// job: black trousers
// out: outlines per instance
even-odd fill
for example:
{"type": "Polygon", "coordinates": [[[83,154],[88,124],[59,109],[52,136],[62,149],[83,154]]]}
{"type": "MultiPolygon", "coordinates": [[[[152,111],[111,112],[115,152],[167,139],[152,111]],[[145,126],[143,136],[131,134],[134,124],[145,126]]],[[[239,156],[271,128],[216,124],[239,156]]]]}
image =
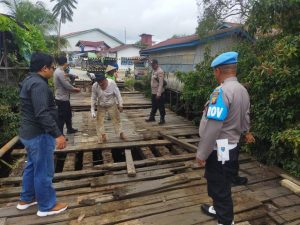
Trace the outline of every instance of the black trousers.
{"type": "Polygon", "coordinates": [[[71,108],[70,101],[63,101],[55,99],[56,103],[56,104],[58,108],[58,126],[61,132],[63,133],[64,124],[66,124],[67,130],[72,130],[72,113],[71,108]]]}
{"type": "Polygon", "coordinates": [[[157,99],[155,94],[152,94],[151,100],[152,104],[152,108],[151,110],[150,117],[154,118],[157,111],[157,109],[158,109],[160,113],[160,116],[163,120],[166,114],[165,109],[165,95],[166,94],[162,93],[159,99],[157,99]]]}
{"type": "Polygon", "coordinates": [[[205,176],[207,180],[207,185],[208,195],[212,198],[213,202],[214,210],[215,208],[217,214],[218,222],[224,225],[231,225],[234,218],[233,207],[233,203],[231,193],[231,183],[232,177],[237,175],[238,171],[238,162],[237,164],[238,157],[239,147],[230,150],[230,161],[226,161],[223,165],[221,161],[219,162],[217,158],[217,151],[214,150],[209,157],[206,162],[205,169],[205,176]]]}

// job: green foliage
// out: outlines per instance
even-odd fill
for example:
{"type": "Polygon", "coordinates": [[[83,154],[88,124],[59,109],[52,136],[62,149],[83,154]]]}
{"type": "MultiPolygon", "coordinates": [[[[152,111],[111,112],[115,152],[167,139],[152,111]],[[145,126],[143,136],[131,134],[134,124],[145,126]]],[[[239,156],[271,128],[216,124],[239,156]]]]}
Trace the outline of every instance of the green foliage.
{"type": "Polygon", "coordinates": [[[128,90],[133,91],[134,89],[134,85],[136,81],[135,79],[131,78],[126,80],[125,81],[125,86],[128,90]]]}
{"type": "MultiPolygon", "coordinates": [[[[298,163],[300,159],[300,65],[300,35],[280,35],[282,36],[265,37],[260,39],[254,44],[247,42],[240,43],[233,49],[239,52],[238,75],[239,80],[245,85],[248,90],[251,100],[251,129],[256,138],[256,143],[251,145],[247,146],[247,150],[264,162],[278,165],[288,170],[295,175],[300,176],[300,167],[298,163]]],[[[184,83],[183,93],[182,94],[183,100],[195,110],[200,112],[212,91],[217,85],[210,66],[212,59],[207,51],[204,61],[197,65],[196,71],[185,73],[177,73],[178,78],[184,83]]]]}
{"type": "Polygon", "coordinates": [[[46,46],[46,44],[42,34],[35,26],[28,24],[24,25],[26,26],[25,28],[21,27],[17,24],[15,20],[2,15],[0,15],[0,30],[5,31],[9,31],[11,32],[13,36],[13,40],[17,46],[19,50],[19,54],[25,59],[29,62],[29,58],[31,53],[34,51],[42,51],[46,52],[47,51],[46,46]]]}
{"type": "Polygon", "coordinates": [[[278,32],[282,31],[284,33],[298,33],[300,30],[300,4],[299,0],[260,0],[255,2],[251,10],[249,19],[247,20],[247,24],[250,32],[253,33],[259,32],[264,33],[268,33],[274,31],[278,32]]]}
{"type": "Polygon", "coordinates": [[[41,1],[36,2],[35,4],[28,1],[20,1],[16,10],[15,16],[16,20],[23,23],[35,25],[43,34],[49,34],[49,32],[55,30],[57,25],[57,21],[56,20],[52,14],[44,5],[41,1]]]}
{"type": "Polygon", "coordinates": [[[17,134],[19,125],[19,116],[18,109],[19,103],[18,90],[17,88],[1,87],[0,92],[0,146],[4,145],[10,139],[17,134]]]}

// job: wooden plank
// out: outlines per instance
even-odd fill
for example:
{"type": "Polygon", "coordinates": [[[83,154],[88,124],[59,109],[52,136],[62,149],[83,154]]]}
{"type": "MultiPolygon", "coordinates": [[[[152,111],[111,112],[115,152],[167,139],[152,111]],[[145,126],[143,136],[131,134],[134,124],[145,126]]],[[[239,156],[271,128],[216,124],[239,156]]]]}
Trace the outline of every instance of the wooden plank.
{"type": "Polygon", "coordinates": [[[161,135],[166,139],[172,142],[173,143],[178,145],[190,152],[192,153],[197,151],[197,147],[187,142],[174,137],[169,135],[163,134],[165,133],[160,132],[161,135]]]}
{"type": "Polygon", "coordinates": [[[131,150],[129,149],[125,149],[126,164],[127,166],[127,173],[129,177],[134,177],[136,176],[136,172],[132,156],[131,150]]]}
{"type": "Polygon", "coordinates": [[[139,148],[139,152],[144,159],[154,158],[155,157],[152,152],[150,148],[147,146],[145,147],[143,147],[139,148]]]}
{"type": "Polygon", "coordinates": [[[0,158],[14,146],[19,140],[19,136],[15,136],[15,137],[11,139],[11,140],[2,147],[1,146],[0,153],[0,158]]]}
{"type": "MultiPolygon", "coordinates": [[[[90,181],[93,179],[91,178],[83,178],[85,179],[81,179],[73,181],[67,181],[56,183],[53,184],[55,189],[58,190],[66,190],[78,188],[83,187],[89,187],[90,185],[90,181]]],[[[21,187],[5,187],[0,189],[0,198],[4,198],[8,197],[17,196],[19,195],[21,191],[21,187]]]]}
{"type": "MultiPolygon", "coordinates": [[[[216,224],[216,221],[202,213],[200,209],[201,200],[198,202],[196,198],[195,204],[185,205],[182,207],[171,208],[170,204],[166,201],[164,208],[159,212],[154,212],[150,214],[151,211],[149,210],[146,215],[140,216],[136,216],[137,218],[133,220],[127,220],[121,223],[118,223],[118,225],[136,225],[140,224],[147,225],[153,224],[166,225],[172,224],[173,225],[191,225],[216,224]],[[159,221],[159,223],[156,222],[159,221]]],[[[234,205],[234,209],[235,213],[239,213],[256,208],[261,206],[261,203],[247,196],[245,196],[241,193],[239,197],[239,201],[234,205]],[[240,200],[246,197],[247,201],[240,200]]],[[[197,198],[200,199],[202,195],[201,193],[197,198]]],[[[182,204],[177,198],[178,204],[182,204]]],[[[126,219],[121,217],[124,221],[126,219]]],[[[122,212],[119,214],[122,215],[122,212]]],[[[99,220],[101,220],[99,216],[99,220]]]]}
{"type": "Polygon", "coordinates": [[[141,147],[145,146],[162,145],[166,145],[171,143],[170,141],[164,140],[151,140],[147,141],[134,141],[110,143],[103,143],[99,144],[95,143],[93,144],[81,144],[74,146],[70,146],[65,149],[61,150],[57,150],[54,152],[65,152],[84,151],[102,150],[107,149],[124,148],[141,147]]]}
{"type": "Polygon", "coordinates": [[[287,188],[293,192],[298,195],[300,195],[300,186],[299,186],[291,181],[287,179],[283,179],[280,183],[282,186],[287,188]]]}
{"type": "MultiPolygon", "coordinates": [[[[145,166],[152,165],[164,164],[174,162],[178,162],[190,160],[195,159],[195,154],[193,153],[188,153],[186,154],[173,156],[167,156],[155,158],[148,159],[136,161],[134,161],[134,164],[136,168],[145,166]]],[[[115,170],[126,169],[126,163],[124,162],[118,162],[120,163],[107,164],[101,165],[97,165],[93,167],[96,169],[111,170],[115,170]]]]}
{"type": "Polygon", "coordinates": [[[170,151],[169,150],[166,146],[155,146],[154,148],[156,149],[160,156],[171,155],[170,151]]]}
{"type": "MultiPolygon", "coordinates": [[[[130,148],[141,147],[154,146],[169,145],[173,144],[170,141],[166,140],[142,140],[136,139],[136,140],[124,142],[123,141],[107,143],[103,143],[99,144],[95,143],[89,144],[85,143],[83,144],[81,143],[77,145],[71,145],[66,148],[66,149],[61,150],[57,150],[54,152],[59,153],[65,152],[84,151],[90,151],[108,149],[123,148],[130,148]]],[[[15,150],[15,155],[26,155],[26,151],[22,149],[16,149],[12,151],[14,152],[15,150]]],[[[191,143],[195,142],[195,139],[182,139],[184,140],[181,140],[186,142],[191,143]]]]}
{"type": "MultiPolygon", "coordinates": [[[[104,170],[82,170],[78,171],[71,171],[59,173],[55,173],[54,176],[54,181],[64,180],[77,178],[82,178],[86,177],[102,175],[106,173],[108,171],[104,170]]],[[[19,177],[14,177],[0,178],[0,185],[5,185],[20,184],[22,180],[22,177],[17,176],[19,177]]]]}
{"type": "Polygon", "coordinates": [[[107,164],[112,163],[114,162],[111,150],[109,149],[105,149],[101,151],[102,156],[103,160],[103,164],[107,164]]]}
{"type": "Polygon", "coordinates": [[[160,170],[143,172],[136,174],[136,177],[129,177],[125,174],[115,175],[107,175],[103,177],[99,177],[95,178],[91,181],[91,186],[93,187],[98,186],[102,186],[110,184],[115,184],[126,183],[134,181],[143,181],[147,180],[163,178],[166,177],[174,175],[172,174],[174,173],[170,172],[170,169],[162,169],[160,170]]]}
{"type": "Polygon", "coordinates": [[[152,181],[146,181],[141,184],[126,186],[127,187],[118,188],[114,190],[113,195],[116,199],[122,199],[130,197],[136,196],[147,193],[152,192],[166,188],[172,186],[189,182],[192,179],[197,177],[198,179],[201,178],[200,174],[194,174],[194,177],[186,176],[184,174],[180,174],[175,176],[161,179],[152,181]]]}
{"type": "Polygon", "coordinates": [[[288,206],[299,205],[300,203],[300,197],[294,194],[290,194],[292,195],[287,195],[275,198],[274,198],[271,200],[275,206],[280,207],[278,208],[283,208],[288,206]]]}
{"type": "Polygon", "coordinates": [[[83,155],[82,169],[91,169],[93,166],[93,152],[89,151],[90,152],[84,152],[83,155]]]}
{"type": "MultiPolygon", "coordinates": [[[[41,218],[37,217],[34,213],[25,216],[12,218],[9,219],[9,224],[18,224],[21,220],[23,225],[45,224],[52,223],[60,221],[66,221],[66,224],[70,222],[67,220],[76,220],[81,214],[85,214],[85,218],[93,216],[101,215],[105,215],[105,213],[115,213],[120,210],[124,210],[126,212],[127,209],[132,208],[138,209],[139,206],[144,207],[144,205],[163,203],[167,201],[171,201],[175,202],[177,198],[178,199],[193,199],[199,195],[201,190],[195,188],[192,190],[182,190],[170,192],[166,195],[158,194],[144,196],[134,199],[135,200],[130,199],[118,201],[113,201],[105,202],[105,197],[100,195],[99,194],[99,198],[103,197],[104,202],[101,202],[102,204],[91,206],[69,209],[65,212],[61,214],[51,217],[47,217],[41,218]]],[[[205,195],[202,196],[203,202],[209,198],[205,195]]]]}
{"type": "Polygon", "coordinates": [[[7,218],[0,218],[0,225],[7,225],[7,224],[6,221],[7,223],[7,218]]]}

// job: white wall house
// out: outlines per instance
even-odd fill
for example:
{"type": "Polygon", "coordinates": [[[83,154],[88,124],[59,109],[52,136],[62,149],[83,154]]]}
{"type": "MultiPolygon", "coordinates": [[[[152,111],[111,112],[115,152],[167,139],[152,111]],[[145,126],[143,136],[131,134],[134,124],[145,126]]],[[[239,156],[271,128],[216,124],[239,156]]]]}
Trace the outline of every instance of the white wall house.
{"type": "Polygon", "coordinates": [[[117,47],[109,49],[109,51],[110,55],[117,58],[118,60],[117,62],[120,70],[126,71],[129,67],[133,72],[134,67],[132,58],[140,56],[139,51],[142,49],[132,44],[127,44],[125,45],[121,45],[117,47]]]}
{"type": "Polygon", "coordinates": [[[97,42],[102,41],[112,48],[116,47],[123,44],[123,42],[101,30],[102,29],[95,28],[93,29],[76,32],[71,33],[63,35],[61,36],[68,40],[69,44],[70,45],[66,48],[62,50],[68,52],[78,52],[79,48],[75,45],[81,40],[97,42]]]}

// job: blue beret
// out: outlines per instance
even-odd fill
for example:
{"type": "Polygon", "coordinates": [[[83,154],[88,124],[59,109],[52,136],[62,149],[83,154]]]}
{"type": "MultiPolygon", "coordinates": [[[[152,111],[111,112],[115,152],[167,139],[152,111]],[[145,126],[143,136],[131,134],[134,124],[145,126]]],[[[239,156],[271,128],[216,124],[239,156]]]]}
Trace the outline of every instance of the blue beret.
{"type": "Polygon", "coordinates": [[[95,80],[97,81],[101,81],[106,79],[105,74],[101,73],[95,73],[95,80]]]}
{"type": "Polygon", "coordinates": [[[218,56],[212,61],[211,66],[212,67],[214,68],[221,65],[232,64],[236,64],[237,62],[238,53],[236,52],[225,52],[218,56]]]}

